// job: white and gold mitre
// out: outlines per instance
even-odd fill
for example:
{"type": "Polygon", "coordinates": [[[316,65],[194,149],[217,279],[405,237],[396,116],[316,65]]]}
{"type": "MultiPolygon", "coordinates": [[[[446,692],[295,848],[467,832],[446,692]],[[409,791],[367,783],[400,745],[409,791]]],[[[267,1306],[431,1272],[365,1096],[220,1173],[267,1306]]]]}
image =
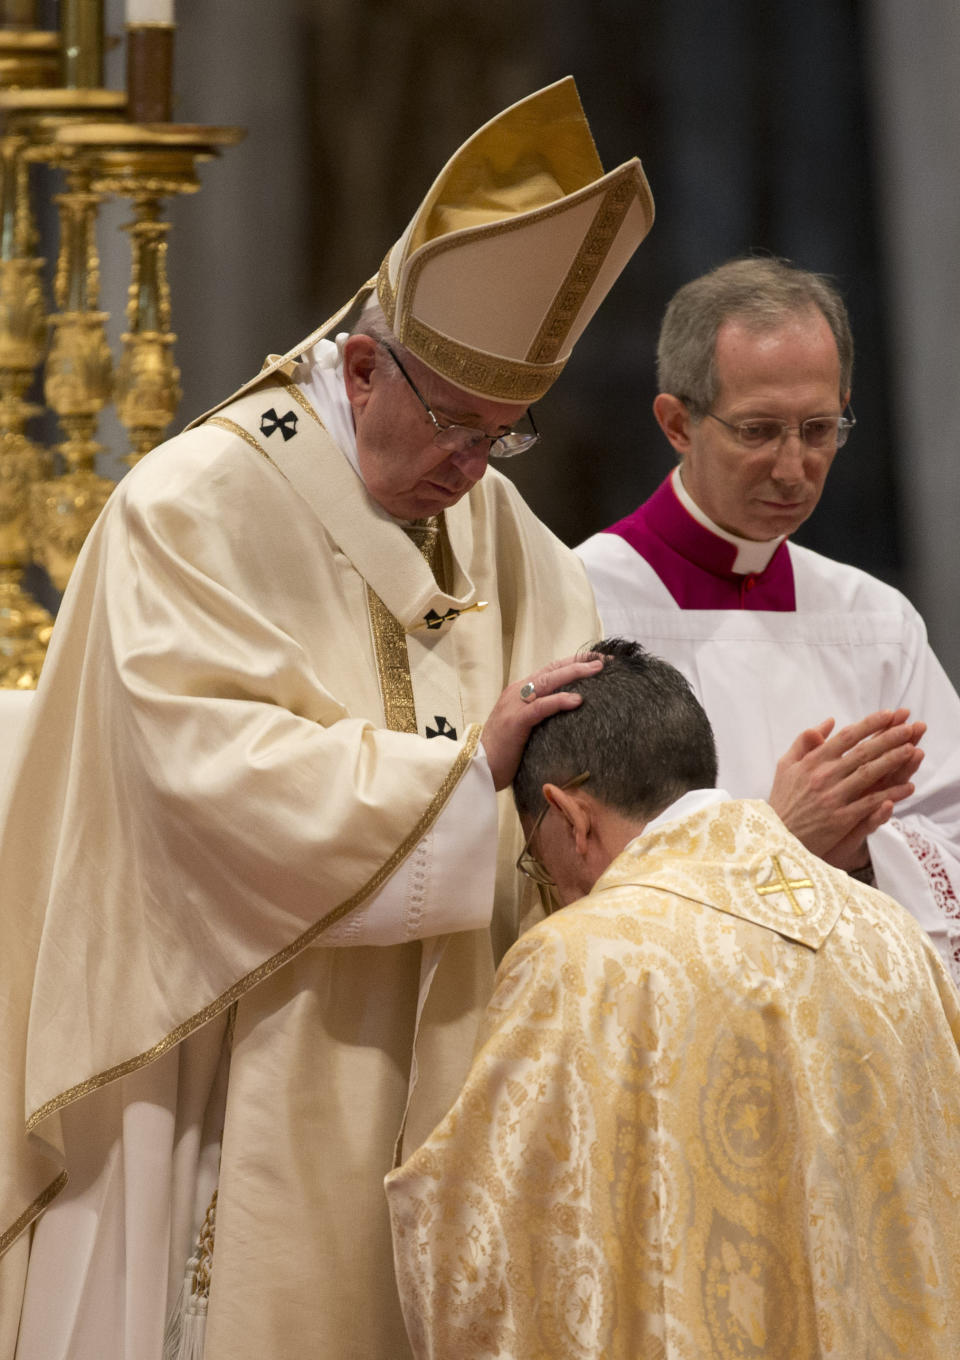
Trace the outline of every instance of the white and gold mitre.
{"type": "Polygon", "coordinates": [[[374,292],[398,341],[453,385],[490,400],[528,404],[543,396],[562,371],[575,343],[652,224],[653,199],[638,158],[604,175],[572,76],[565,78],[514,104],[479,129],[447,162],[402,236],[389,251],[376,278],[370,279],[338,312],[286,354],[269,356],[257,377],[191,424],[199,424],[231,401],[280,372],[288,373],[314,343],[351,327],[374,292]]]}
{"type": "Polygon", "coordinates": [[[377,281],[378,300],[397,339],[437,373],[456,386],[494,401],[529,403],[543,396],[562,370],[579,336],[653,222],[653,199],[639,160],[634,158],[605,175],[572,77],[566,77],[507,108],[472,135],[446,163],[405,231],[384,259],[377,281]]]}

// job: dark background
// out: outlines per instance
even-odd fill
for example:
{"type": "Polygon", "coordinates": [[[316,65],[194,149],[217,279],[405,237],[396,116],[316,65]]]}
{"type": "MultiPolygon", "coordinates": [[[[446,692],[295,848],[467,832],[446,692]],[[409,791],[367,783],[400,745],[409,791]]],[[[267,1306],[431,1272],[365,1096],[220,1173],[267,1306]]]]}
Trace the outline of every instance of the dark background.
{"type": "MultiPolygon", "coordinates": [[[[935,616],[934,641],[960,661],[953,634],[956,569],[950,531],[939,559],[927,520],[954,491],[936,482],[924,505],[920,467],[909,365],[898,364],[905,323],[903,268],[924,245],[903,215],[909,184],[891,186],[891,170],[906,175],[923,162],[899,144],[904,99],[928,100],[955,87],[946,38],[960,40],[956,0],[942,4],[940,29],[913,11],[906,32],[925,49],[902,49],[898,0],[553,0],[461,0],[457,3],[332,0],[181,0],[177,10],[176,116],[180,121],[246,125],[247,139],[202,169],[203,191],[171,204],[170,274],[184,396],[174,431],[255,373],[266,354],[291,347],[341,305],[378,266],[449,154],[480,124],[514,100],[570,72],[575,76],[605,169],[639,154],[657,201],[657,222],[581,340],[563,376],[537,409],[542,443],[508,469],[537,513],[570,545],[628,512],[653,489],[673,463],[652,416],[655,338],[664,304],[681,283],[733,255],[754,251],[778,254],[832,275],[848,300],[857,344],[853,399],[858,426],[834,465],[821,506],[797,540],[891,580],[935,616]],[[930,53],[945,64],[944,80],[931,82],[930,53]],[[892,89],[912,67],[914,84],[892,89]]],[[[130,253],[118,226],[130,218],[129,205],[114,203],[102,212],[103,302],[120,331],[130,253]]],[[[119,453],[123,435],[107,412],[101,438],[119,453]]],[[[959,286],[940,275],[926,313],[959,286]]],[[[123,84],[122,52],[109,58],[107,84],[123,84]]],[[[107,0],[108,28],[122,32],[121,0],[107,0]]],[[[956,404],[954,387],[937,395],[941,411],[956,404]]],[[[119,476],[123,465],[107,456],[103,470],[119,476]]],[[[921,138],[925,104],[913,108],[921,138]]]]}

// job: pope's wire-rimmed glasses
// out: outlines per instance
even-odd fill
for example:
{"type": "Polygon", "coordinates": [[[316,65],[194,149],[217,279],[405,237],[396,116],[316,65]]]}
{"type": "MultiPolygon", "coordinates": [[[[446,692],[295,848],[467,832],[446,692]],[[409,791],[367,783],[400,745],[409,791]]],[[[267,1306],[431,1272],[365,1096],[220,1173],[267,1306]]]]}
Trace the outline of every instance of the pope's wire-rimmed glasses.
{"type": "Polygon", "coordinates": [[[445,451],[456,454],[471,453],[484,443],[489,443],[488,453],[491,457],[500,459],[509,458],[526,451],[539,441],[539,434],[531,409],[527,409],[523,417],[529,424],[530,430],[511,429],[500,435],[493,435],[469,426],[441,422],[408,373],[397,355],[389,344],[380,339],[379,344],[390,354],[399,371],[419,400],[435,428],[434,443],[445,451]]]}
{"type": "MultiPolygon", "coordinates": [[[[556,884],[545,868],[532,852],[531,847],[538,830],[551,805],[547,800],[537,816],[516,862],[517,870],[532,880],[539,886],[547,888],[556,888],[556,884]]],[[[578,775],[561,786],[561,791],[567,791],[583,784],[590,778],[590,772],[586,771],[578,775]]]]}
{"type": "Polygon", "coordinates": [[[781,444],[788,434],[797,433],[806,447],[817,452],[823,452],[842,447],[856,423],[854,412],[848,407],[849,417],[842,415],[826,415],[809,417],[798,425],[791,425],[784,420],[769,418],[755,418],[734,422],[730,422],[709,411],[705,414],[731,431],[742,446],[749,449],[759,449],[771,444],[781,444]]]}

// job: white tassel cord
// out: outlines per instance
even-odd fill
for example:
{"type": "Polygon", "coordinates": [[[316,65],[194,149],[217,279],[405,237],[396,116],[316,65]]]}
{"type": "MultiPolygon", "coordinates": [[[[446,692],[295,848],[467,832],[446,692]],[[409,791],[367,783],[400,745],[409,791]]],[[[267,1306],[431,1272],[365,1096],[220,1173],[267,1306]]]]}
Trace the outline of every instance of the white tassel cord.
{"type": "Polygon", "coordinates": [[[165,1330],[163,1353],[163,1360],[203,1360],[208,1303],[214,1246],[217,1193],[215,1190],[199,1235],[196,1252],[187,1262],[185,1277],[165,1330]]]}

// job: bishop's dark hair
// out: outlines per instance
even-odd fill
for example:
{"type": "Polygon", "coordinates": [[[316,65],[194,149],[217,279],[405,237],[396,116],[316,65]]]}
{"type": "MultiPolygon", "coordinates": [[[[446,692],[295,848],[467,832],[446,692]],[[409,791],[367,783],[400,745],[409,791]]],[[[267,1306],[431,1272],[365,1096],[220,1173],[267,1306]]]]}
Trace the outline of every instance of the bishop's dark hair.
{"type": "Polygon", "coordinates": [[[650,820],[688,790],[714,787],[717,775],[716,747],[709,721],[686,679],[668,662],[646,651],[640,643],[611,637],[585,650],[604,656],[603,670],[563,687],[584,697],[580,707],[547,718],[532,729],[512,787],[519,813],[534,817],[543,807],[542,785],[547,782],[561,786],[587,770],[591,776],[586,788],[596,799],[629,816],[650,820]]]}

